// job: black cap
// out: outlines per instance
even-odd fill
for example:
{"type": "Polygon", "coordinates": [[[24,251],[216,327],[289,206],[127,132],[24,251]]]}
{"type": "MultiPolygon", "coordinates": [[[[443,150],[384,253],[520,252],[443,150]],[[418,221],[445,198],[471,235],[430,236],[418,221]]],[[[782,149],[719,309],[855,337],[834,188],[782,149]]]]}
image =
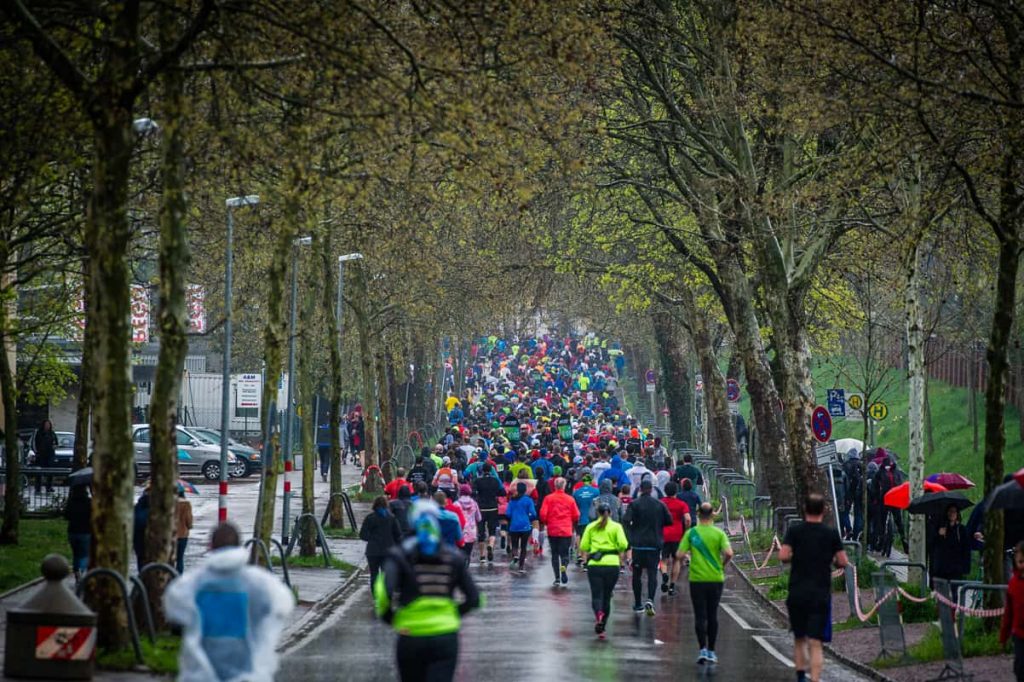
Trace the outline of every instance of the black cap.
{"type": "Polygon", "coordinates": [[[640,487],[641,491],[649,492],[652,491],[653,485],[652,481],[650,477],[646,477],[641,480],[640,487]]]}

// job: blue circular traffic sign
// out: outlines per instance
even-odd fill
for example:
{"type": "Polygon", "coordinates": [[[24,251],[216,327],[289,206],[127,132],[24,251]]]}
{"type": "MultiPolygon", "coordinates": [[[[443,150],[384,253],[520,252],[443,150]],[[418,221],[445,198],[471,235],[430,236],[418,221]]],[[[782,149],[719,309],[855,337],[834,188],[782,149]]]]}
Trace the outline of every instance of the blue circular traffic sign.
{"type": "Polygon", "coordinates": [[[738,381],[735,379],[729,379],[727,382],[727,399],[732,402],[738,402],[740,399],[740,387],[738,381]]]}
{"type": "Polygon", "coordinates": [[[817,440],[823,443],[829,442],[832,434],[832,418],[828,411],[825,407],[819,406],[812,412],[811,423],[811,429],[814,436],[817,440]]]}

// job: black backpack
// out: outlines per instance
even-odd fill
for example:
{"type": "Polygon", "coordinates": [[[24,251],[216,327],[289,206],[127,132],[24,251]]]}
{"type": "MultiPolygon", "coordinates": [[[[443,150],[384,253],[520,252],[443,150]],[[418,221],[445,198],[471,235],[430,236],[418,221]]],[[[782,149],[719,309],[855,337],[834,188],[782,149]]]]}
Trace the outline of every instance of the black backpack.
{"type": "Polygon", "coordinates": [[[858,459],[848,459],[843,465],[843,470],[846,480],[846,500],[860,500],[863,489],[863,480],[861,466],[861,461],[858,459]]]}

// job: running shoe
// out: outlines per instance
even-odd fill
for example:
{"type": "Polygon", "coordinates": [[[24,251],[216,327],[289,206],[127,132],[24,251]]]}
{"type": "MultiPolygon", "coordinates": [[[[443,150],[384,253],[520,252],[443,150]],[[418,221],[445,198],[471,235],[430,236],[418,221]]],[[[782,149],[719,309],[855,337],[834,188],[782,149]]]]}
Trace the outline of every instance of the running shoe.
{"type": "Polygon", "coordinates": [[[605,613],[602,611],[598,611],[596,615],[595,628],[595,633],[599,635],[603,634],[605,630],[605,613]]]}
{"type": "Polygon", "coordinates": [[[662,573],[661,590],[662,593],[666,593],[668,591],[669,579],[669,575],[666,573],[662,573]]]}
{"type": "Polygon", "coordinates": [[[653,602],[647,601],[644,606],[644,610],[647,616],[652,617],[656,614],[655,608],[653,602]]]}
{"type": "Polygon", "coordinates": [[[526,567],[521,567],[518,569],[518,573],[521,575],[525,575],[527,572],[528,571],[524,568],[526,567]]]}
{"type": "Polygon", "coordinates": [[[717,656],[715,652],[707,649],[707,660],[706,658],[708,664],[717,664],[718,660],[717,656]]]}
{"type": "Polygon", "coordinates": [[[565,565],[560,567],[560,579],[562,585],[567,585],[568,581],[568,576],[565,565]]]}
{"type": "Polygon", "coordinates": [[[633,608],[633,612],[638,615],[641,614],[645,612],[645,608],[644,606],[640,604],[636,604],[633,608]]]}
{"type": "Polygon", "coordinates": [[[700,649],[697,661],[697,664],[703,664],[709,660],[709,653],[707,649],[700,649]]]}
{"type": "Polygon", "coordinates": [[[558,588],[561,584],[560,580],[556,578],[553,582],[551,587],[558,588]]]}
{"type": "Polygon", "coordinates": [[[670,583],[668,591],[668,595],[670,596],[674,596],[676,594],[676,590],[675,583],[670,583]]]}

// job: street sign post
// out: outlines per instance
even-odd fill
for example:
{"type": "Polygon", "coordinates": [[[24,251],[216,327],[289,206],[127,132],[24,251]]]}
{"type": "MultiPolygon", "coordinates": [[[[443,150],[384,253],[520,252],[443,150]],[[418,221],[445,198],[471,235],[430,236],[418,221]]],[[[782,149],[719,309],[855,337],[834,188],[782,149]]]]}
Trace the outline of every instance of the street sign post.
{"type": "Polygon", "coordinates": [[[846,413],[846,403],[845,390],[840,388],[835,388],[827,390],[827,406],[830,416],[834,418],[844,418],[846,413]]]}
{"type": "Polygon", "coordinates": [[[826,443],[830,440],[832,432],[832,419],[827,409],[822,406],[817,406],[812,414],[811,421],[811,429],[814,436],[819,442],[826,443]]]}
{"type": "Polygon", "coordinates": [[[888,416],[888,407],[886,403],[879,401],[872,404],[868,409],[868,413],[871,418],[876,421],[882,421],[888,416]]]}
{"type": "Polygon", "coordinates": [[[864,394],[859,392],[850,392],[846,394],[846,410],[844,415],[846,419],[857,419],[862,420],[865,418],[864,409],[865,407],[864,394]]]}
{"type": "Polygon", "coordinates": [[[833,466],[838,463],[838,457],[835,442],[833,441],[816,447],[815,451],[817,466],[827,468],[834,511],[837,531],[841,529],[833,466]]]}
{"type": "Polygon", "coordinates": [[[740,387],[738,381],[735,379],[728,379],[727,384],[727,397],[730,402],[738,402],[740,399],[740,387]]]}

